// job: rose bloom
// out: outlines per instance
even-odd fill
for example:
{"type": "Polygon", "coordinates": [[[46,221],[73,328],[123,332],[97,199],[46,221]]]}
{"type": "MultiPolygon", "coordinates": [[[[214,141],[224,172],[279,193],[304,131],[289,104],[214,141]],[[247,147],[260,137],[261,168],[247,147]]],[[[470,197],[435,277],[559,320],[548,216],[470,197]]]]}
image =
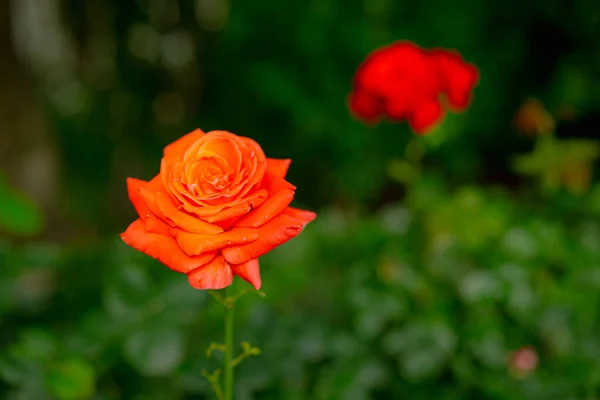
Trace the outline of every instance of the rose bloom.
{"type": "Polygon", "coordinates": [[[192,287],[199,289],[219,289],[229,286],[236,274],[259,290],[261,284],[258,257],[298,235],[308,223],[315,219],[316,213],[289,207],[297,188],[284,179],[291,161],[267,158],[259,145],[253,140],[224,131],[203,132],[197,129],[165,147],[159,174],[148,182],[133,178],[127,180],[129,197],[139,216],[121,236],[124,242],[136,249],[158,260],[175,271],[186,274],[192,287]]]}
{"type": "Polygon", "coordinates": [[[471,101],[472,92],[478,81],[478,69],[473,65],[465,62],[456,51],[441,49],[425,50],[408,41],[399,41],[375,50],[369,55],[358,68],[353,81],[353,90],[349,97],[349,108],[356,117],[368,123],[376,123],[383,117],[396,121],[406,120],[413,131],[419,134],[425,133],[443,118],[444,112],[440,99],[441,95],[445,96],[447,107],[455,111],[464,111],[471,101]]]}

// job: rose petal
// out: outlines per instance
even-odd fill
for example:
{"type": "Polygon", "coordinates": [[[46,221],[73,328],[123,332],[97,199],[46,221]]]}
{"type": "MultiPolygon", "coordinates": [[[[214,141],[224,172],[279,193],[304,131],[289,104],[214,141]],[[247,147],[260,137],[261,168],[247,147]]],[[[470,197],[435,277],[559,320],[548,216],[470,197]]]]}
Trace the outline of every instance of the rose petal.
{"type": "Polygon", "coordinates": [[[260,273],[259,263],[258,259],[252,259],[243,264],[235,265],[231,265],[234,274],[238,276],[246,281],[252,285],[256,290],[260,289],[262,283],[260,273]]]}
{"type": "Polygon", "coordinates": [[[284,178],[285,178],[292,160],[290,159],[279,159],[267,158],[267,173],[284,178]]]}
{"type": "Polygon", "coordinates": [[[143,200],[140,194],[140,189],[148,184],[148,182],[134,178],[127,178],[127,185],[129,197],[138,215],[143,222],[147,231],[166,235],[170,235],[170,227],[156,216],[152,212],[143,200]]]}
{"type": "Polygon", "coordinates": [[[268,173],[266,173],[263,180],[262,184],[262,188],[268,190],[269,194],[272,195],[283,190],[290,190],[295,191],[296,187],[284,179],[278,176],[268,173]]]}
{"type": "Polygon", "coordinates": [[[232,230],[215,235],[192,233],[181,231],[176,235],[176,241],[184,252],[191,256],[199,255],[203,253],[217,250],[232,245],[239,245],[255,241],[258,237],[258,230],[247,228],[234,228],[232,230]]]}
{"type": "Polygon", "coordinates": [[[176,242],[172,237],[149,232],[146,230],[142,221],[139,219],[130,224],[125,232],[120,235],[124,242],[135,249],[144,253],[153,258],[157,259],[168,267],[178,272],[187,273],[208,263],[215,257],[216,252],[206,253],[200,256],[195,257],[191,257],[184,253],[176,242]]]}
{"type": "Polygon", "coordinates": [[[209,264],[191,271],[188,275],[188,280],[191,286],[197,289],[213,290],[222,289],[232,284],[234,275],[231,268],[221,255],[217,255],[209,264]]]}
{"type": "Polygon", "coordinates": [[[141,194],[142,191],[152,184],[156,184],[156,179],[149,182],[133,178],[128,178],[127,182],[129,197],[140,218],[143,222],[147,231],[164,235],[170,235],[170,227],[155,214],[156,208],[153,204],[150,208],[144,200],[141,194]]]}
{"type": "Polygon", "coordinates": [[[215,206],[198,207],[187,204],[182,204],[184,210],[197,216],[210,223],[214,223],[236,217],[248,213],[253,208],[263,203],[268,196],[268,190],[262,189],[249,196],[246,198],[231,202],[226,204],[215,206]]]}
{"type": "Polygon", "coordinates": [[[199,233],[213,235],[220,233],[224,231],[219,226],[211,224],[199,218],[190,215],[184,212],[179,210],[174,206],[169,197],[165,194],[159,192],[155,194],[155,201],[162,214],[171,221],[178,227],[186,231],[194,233],[199,233]]]}
{"type": "Polygon", "coordinates": [[[429,129],[443,118],[443,113],[440,105],[436,98],[435,100],[428,101],[418,105],[408,119],[409,126],[418,134],[425,134],[429,129]]]}
{"type": "Polygon", "coordinates": [[[140,188],[145,186],[149,182],[134,178],[126,178],[128,194],[129,198],[135,209],[139,217],[142,217],[151,212],[148,206],[144,202],[140,195],[140,188]]]}
{"type": "Polygon", "coordinates": [[[410,115],[413,99],[402,96],[397,97],[392,99],[387,99],[384,106],[387,116],[388,117],[395,120],[404,120],[410,115]]]}
{"type": "Polygon", "coordinates": [[[173,157],[182,158],[187,149],[200,139],[206,135],[201,129],[195,129],[195,130],[181,137],[174,142],[166,146],[164,150],[164,157],[173,157]]]}
{"type": "MultiPolygon", "coordinates": [[[[156,193],[163,190],[162,183],[158,175],[144,185],[139,187],[138,190],[141,199],[151,212],[151,213],[160,218],[162,215],[162,213],[156,204],[155,197],[156,193]]],[[[168,223],[170,221],[164,221],[168,223]]]]}
{"type": "Polygon", "coordinates": [[[370,123],[376,123],[379,119],[382,112],[381,103],[377,97],[361,89],[356,89],[348,96],[347,100],[348,106],[354,117],[358,118],[370,123]]]}
{"type": "Polygon", "coordinates": [[[255,170],[250,172],[248,181],[245,185],[243,189],[241,190],[237,196],[237,198],[243,198],[260,184],[263,180],[263,178],[268,174],[265,174],[267,167],[267,161],[261,161],[256,164],[255,170]]]}
{"type": "Polygon", "coordinates": [[[453,50],[441,49],[432,49],[430,56],[438,71],[443,82],[443,86],[442,90],[446,93],[448,101],[455,111],[462,111],[467,107],[471,100],[473,90],[479,80],[479,71],[475,65],[465,62],[461,55],[457,52],[453,50]]]}
{"type": "Polygon", "coordinates": [[[283,211],[285,214],[301,222],[305,226],[316,218],[316,213],[311,211],[298,209],[293,207],[289,207],[283,211]]]}
{"type": "Polygon", "coordinates": [[[230,229],[236,225],[238,221],[245,217],[243,216],[244,215],[236,217],[227,219],[223,221],[216,222],[215,224],[222,228],[225,232],[226,231],[230,229]]]}
{"type": "MultiPolygon", "coordinates": [[[[257,240],[249,244],[224,248],[222,252],[226,260],[232,264],[242,264],[252,259],[257,258],[301,233],[303,229],[308,222],[308,218],[302,219],[297,218],[299,215],[297,211],[289,212],[285,210],[269,222],[258,229],[259,236],[257,240]]],[[[307,213],[304,217],[309,217],[307,213]]]]}
{"type": "Polygon", "coordinates": [[[249,148],[254,152],[251,156],[252,157],[256,157],[256,158],[258,162],[262,162],[266,161],[266,157],[260,145],[255,141],[253,139],[241,136],[235,136],[239,139],[249,148]]]}
{"type": "Polygon", "coordinates": [[[242,227],[257,228],[271,220],[286,208],[292,201],[294,197],[294,191],[289,189],[284,189],[271,196],[259,207],[249,213],[240,221],[235,226],[242,227]]]}
{"type": "Polygon", "coordinates": [[[141,218],[147,231],[151,233],[155,233],[167,236],[172,236],[172,232],[173,228],[172,228],[163,221],[152,214],[148,214],[141,218]]]}
{"type": "Polygon", "coordinates": [[[465,64],[461,72],[456,74],[451,77],[450,84],[447,94],[448,101],[453,108],[458,111],[462,111],[467,108],[472,99],[472,92],[479,79],[477,68],[468,64],[465,64]]]}
{"type": "Polygon", "coordinates": [[[205,220],[209,222],[214,223],[226,220],[244,215],[251,211],[254,207],[258,207],[264,202],[267,197],[266,191],[261,190],[257,196],[253,196],[246,200],[235,206],[224,210],[220,213],[210,217],[206,217],[205,220]]]}
{"type": "MultiPolygon", "coordinates": [[[[205,143],[201,148],[198,153],[193,155],[193,157],[205,157],[207,158],[216,157],[220,158],[234,170],[239,170],[242,160],[242,155],[240,151],[238,141],[232,139],[230,135],[215,135],[214,132],[209,132],[205,143]]],[[[186,157],[191,157],[191,154],[186,153],[186,157]]]]}

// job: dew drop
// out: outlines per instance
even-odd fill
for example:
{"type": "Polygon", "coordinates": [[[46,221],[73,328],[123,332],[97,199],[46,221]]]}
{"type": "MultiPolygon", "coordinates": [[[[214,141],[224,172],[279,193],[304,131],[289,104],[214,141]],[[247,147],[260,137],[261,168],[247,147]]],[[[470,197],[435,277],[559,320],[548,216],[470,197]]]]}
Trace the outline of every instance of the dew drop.
{"type": "Polygon", "coordinates": [[[227,244],[230,245],[231,243],[230,239],[229,241],[228,239],[227,244]]]}
{"type": "Polygon", "coordinates": [[[244,242],[248,241],[247,240],[247,237],[243,237],[242,240],[244,242]]]}
{"type": "Polygon", "coordinates": [[[146,218],[150,218],[152,216],[150,214],[146,214],[145,216],[146,218]]]}
{"type": "Polygon", "coordinates": [[[266,216],[265,214],[265,219],[268,219],[269,217],[268,213],[266,216]]]}

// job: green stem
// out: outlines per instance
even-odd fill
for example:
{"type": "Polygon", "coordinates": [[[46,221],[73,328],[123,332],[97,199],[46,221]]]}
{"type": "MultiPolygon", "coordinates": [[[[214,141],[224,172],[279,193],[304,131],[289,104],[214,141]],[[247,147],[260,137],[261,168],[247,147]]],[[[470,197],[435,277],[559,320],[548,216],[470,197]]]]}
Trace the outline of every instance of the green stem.
{"type": "Polygon", "coordinates": [[[233,400],[233,376],[234,372],[233,357],[233,341],[234,319],[234,309],[235,299],[226,298],[224,304],[225,302],[225,337],[224,368],[224,400],[233,400]]]}

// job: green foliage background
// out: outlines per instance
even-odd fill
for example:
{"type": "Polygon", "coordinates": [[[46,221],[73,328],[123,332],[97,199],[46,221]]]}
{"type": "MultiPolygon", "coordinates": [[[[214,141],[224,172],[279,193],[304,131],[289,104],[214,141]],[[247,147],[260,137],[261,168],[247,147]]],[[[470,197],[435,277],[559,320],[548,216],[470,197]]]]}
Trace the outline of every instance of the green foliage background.
{"type": "Polygon", "coordinates": [[[403,1],[379,0],[239,1],[231,0],[49,1],[37,11],[56,16],[36,25],[30,2],[9,1],[12,50],[22,71],[34,82],[32,92],[43,101],[42,115],[49,127],[50,146],[61,161],[55,186],[57,205],[37,204],[22,191],[21,170],[10,170],[0,181],[0,392],[3,399],[209,399],[213,395],[201,371],[219,366],[219,355],[207,359],[205,349],[222,335],[222,309],[206,293],[192,290],[184,278],[122,244],[117,235],[136,217],[126,195],[125,177],[149,179],[158,171],[163,146],[195,128],[228,130],[258,140],[269,157],[294,159],[288,179],[298,187],[295,205],[316,210],[319,216],[299,237],[261,258],[265,299],[247,294],[237,303],[236,342],[247,340],[262,349],[262,355],[245,360],[236,370],[236,399],[493,399],[588,400],[600,398],[600,184],[593,181],[577,194],[549,182],[559,182],[563,164],[582,162],[589,167],[597,156],[600,68],[600,4],[594,1],[403,1]],[[415,137],[404,124],[366,127],[350,117],[345,102],[355,68],[371,49],[404,38],[425,47],[455,47],[482,72],[469,112],[449,116],[429,137],[415,137]],[[510,123],[524,98],[539,97],[559,123],[553,139],[519,136],[510,123]],[[540,355],[537,370],[521,379],[510,373],[507,362],[511,353],[529,344],[540,355]],[[558,118],[566,108],[574,115],[567,120],[558,118]]]}

